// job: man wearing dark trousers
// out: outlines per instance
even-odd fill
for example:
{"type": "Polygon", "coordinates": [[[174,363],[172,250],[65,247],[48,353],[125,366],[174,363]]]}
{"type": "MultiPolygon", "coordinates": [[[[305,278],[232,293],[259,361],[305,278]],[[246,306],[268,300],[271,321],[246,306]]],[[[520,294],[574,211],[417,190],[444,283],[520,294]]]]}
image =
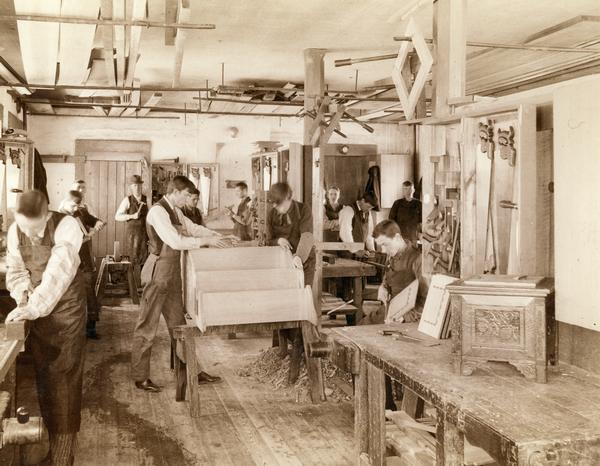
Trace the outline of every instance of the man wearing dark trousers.
{"type": "Polygon", "coordinates": [[[75,218],[58,213],[49,211],[46,197],[40,190],[22,193],[17,202],[15,221],[7,232],[7,265],[6,284],[18,307],[9,313],[5,322],[31,320],[30,330],[28,338],[35,366],[36,382],[41,414],[49,434],[50,449],[48,461],[54,466],[73,465],[73,455],[76,436],[80,428],[83,369],[84,364],[86,312],[85,307],[85,292],[81,276],[79,251],[82,245],[83,233],[75,218]]]}
{"type": "Polygon", "coordinates": [[[142,192],[143,182],[141,175],[133,175],[128,178],[130,194],[124,198],[119,206],[115,215],[115,221],[126,222],[127,253],[134,268],[136,279],[139,285],[139,281],[140,269],[145,259],[147,238],[145,222],[148,211],[147,198],[142,192]]]}
{"type": "MultiPolygon", "coordinates": [[[[154,392],[159,392],[161,388],[150,380],[150,362],[152,349],[161,314],[165,320],[173,343],[172,329],[176,326],[185,325],[184,308],[182,297],[181,267],[180,260],[181,251],[208,246],[213,247],[226,247],[231,245],[231,239],[223,237],[217,233],[194,223],[184,216],[181,209],[187,202],[195,187],[187,177],[180,175],[174,177],[170,184],[168,193],[150,209],[146,221],[150,254],[142,272],[142,281],[146,283],[143,291],[139,317],[134,331],[132,345],[132,362],[131,375],[138,389],[154,392]]],[[[198,383],[217,382],[221,379],[202,372],[198,376],[198,383]]],[[[184,363],[185,355],[178,355],[184,363]]]]}
{"type": "Polygon", "coordinates": [[[403,197],[394,202],[389,214],[389,219],[395,222],[400,228],[402,237],[411,242],[415,242],[418,238],[419,226],[422,222],[421,216],[422,214],[422,208],[420,200],[413,198],[414,190],[413,184],[409,181],[405,181],[402,188],[403,192],[403,197]]]}

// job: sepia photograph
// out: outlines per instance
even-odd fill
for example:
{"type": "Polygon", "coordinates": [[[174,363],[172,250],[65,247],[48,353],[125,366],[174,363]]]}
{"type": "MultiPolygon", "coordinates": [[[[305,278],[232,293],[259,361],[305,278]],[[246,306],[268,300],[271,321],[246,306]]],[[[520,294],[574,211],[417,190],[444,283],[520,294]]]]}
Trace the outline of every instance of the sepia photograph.
{"type": "Polygon", "coordinates": [[[600,1],[585,0],[0,0],[0,466],[600,466],[600,1]]]}

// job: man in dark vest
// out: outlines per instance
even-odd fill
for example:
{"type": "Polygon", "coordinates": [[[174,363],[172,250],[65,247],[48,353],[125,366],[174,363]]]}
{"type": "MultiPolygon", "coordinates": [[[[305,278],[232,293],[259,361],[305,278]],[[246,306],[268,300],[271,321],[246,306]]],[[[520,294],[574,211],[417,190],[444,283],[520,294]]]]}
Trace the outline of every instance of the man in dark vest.
{"type": "Polygon", "coordinates": [[[250,207],[251,199],[248,195],[248,185],[242,181],[235,185],[235,193],[238,200],[237,206],[231,206],[226,208],[227,213],[233,222],[234,230],[234,235],[243,241],[249,241],[253,239],[252,223],[252,219],[250,207]]]}
{"type": "Polygon", "coordinates": [[[146,217],[148,212],[147,197],[142,193],[143,181],[140,175],[133,175],[128,178],[130,194],[123,199],[115,215],[115,221],[126,222],[127,252],[136,272],[135,274],[139,285],[139,270],[145,259],[147,238],[146,229],[146,217]]]}
{"type": "MultiPolygon", "coordinates": [[[[142,282],[146,283],[143,291],[139,317],[134,331],[132,345],[132,364],[131,375],[138,389],[154,392],[159,392],[161,388],[150,380],[150,362],[152,349],[161,314],[165,320],[173,343],[172,329],[176,326],[185,324],[181,274],[180,255],[182,250],[194,249],[207,246],[214,247],[229,247],[232,239],[223,237],[217,233],[194,223],[182,214],[181,208],[186,204],[195,185],[185,176],[177,175],[170,182],[168,192],[149,210],[146,223],[149,240],[149,255],[142,272],[142,282]]],[[[198,383],[218,382],[221,379],[202,372],[198,376],[198,383]]],[[[177,355],[184,361],[183,355],[177,355]]]]}
{"type": "Polygon", "coordinates": [[[203,216],[200,210],[197,206],[199,200],[200,192],[196,187],[190,192],[190,196],[185,206],[181,209],[184,215],[194,223],[198,225],[205,226],[203,216]]]}
{"type": "MultiPolygon", "coordinates": [[[[373,195],[369,193],[365,193],[361,198],[351,205],[345,207],[339,212],[340,232],[340,237],[343,242],[348,242],[363,243],[365,251],[374,251],[375,247],[372,235],[373,229],[373,222],[371,210],[377,206],[377,201],[373,195]]],[[[360,251],[352,251],[361,255],[366,255],[366,252],[360,251]]]]}
{"type": "Polygon", "coordinates": [[[46,196],[42,192],[33,190],[22,194],[18,199],[15,214],[15,222],[10,226],[7,236],[7,264],[6,285],[18,306],[6,317],[6,322],[28,320],[31,324],[28,338],[35,366],[37,390],[41,414],[49,433],[50,450],[49,462],[54,465],[70,465],[73,461],[73,449],[77,433],[80,428],[83,366],[84,362],[86,313],[85,304],[85,292],[81,276],[79,252],[82,244],[83,234],[75,218],[54,212],[49,212],[46,196]]]}
{"type": "Polygon", "coordinates": [[[86,292],[87,312],[86,334],[88,338],[95,339],[99,338],[96,331],[96,324],[99,319],[100,315],[101,306],[96,297],[95,290],[95,275],[96,267],[91,246],[91,238],[97,233],[103,229],[105,225],[101,220],[90,214],[83,202],[83,197],[81,191],[71,190],[66,198],[61,202],[59,211],[72,216],[77,220],[84,236],[83,243],[79,253],[81,262],[80,267],[82,274],[86,292]]]}
{"type": "Polygon", "coordinates": [[[344,206],[339,202],[341,193],[341,190],[335,186],[330,186],[327,190],[327,198],[325,202],[324,211],[325,215],[323,228],[324,230],[324,242],[335,242],[340,241],[339,230],[340,232],[339,218],[339,214],[344,206]]]}

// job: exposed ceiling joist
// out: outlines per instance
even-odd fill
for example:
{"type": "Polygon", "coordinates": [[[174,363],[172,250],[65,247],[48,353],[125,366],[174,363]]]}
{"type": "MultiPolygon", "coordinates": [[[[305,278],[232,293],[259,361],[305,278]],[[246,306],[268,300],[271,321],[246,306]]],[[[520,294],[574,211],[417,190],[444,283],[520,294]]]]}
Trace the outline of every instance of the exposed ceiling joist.
{"type": "MultiPolygon", "coordinates": [[[[127,72],[125,82],[125,86],[132,86],[135,78],[135,70],[138,59],[142,29],[139,25],[131,27],[129,45],[129,56],[127,62],[127,72]]],[[[132,19],[136,20],[145,18],[147,9],[147,0],[133,0],[132,13],[132,19]]]]}
{"type": "MultiPolygon", "coordinates": [[[[165,22],[170,23],[176,23],[177,21],[178,0],[165,0],[165,22]]],[[[165,31],[165,45],[170,46],[175,45],[175,37],[178,29],[172,28],[166,28],[165,31]]]]}
{"type": "Polygon", "coordinates": [[[57,11],[57,14],[47,15],[19,14],[17,15],[0,15],[0,22],[12,22],[16,21],[27,22],[54,23],[87,24],[92,24],[106,26],[138,26],[148,28],[156,28],[204,30],[211,30],[216,28],[215,24],[189,23],[180,23],[176,22],[172,23],[155,21],[138,20],[116,19],[103,18],[101,19],[91,19],[83,17],[67,17],[59,16],[57,11]]]}
{"type": "Polygon", "coordinates": [[[162,93],[153,93],[139,109],[137,112],[137,115],[144,116],[148,114],[152,108],[156,106],[161,101],[163,96],[162,93]]]}
{"type": "MultiPolygon", "coordinates": [[[[118,25],[120,26],[113,26],[113,45],[115,50],[116,76],[116,81],[118,86],[122,86],[125,84],[126,58],[128,54],[126,31],[126,26],[118,25]]],[[[112,18],[126,20],[127,18],[127,5],[126,0],[112,0],[113,5],[112,18]]]]}
{"type": "MultiPolygon", "coordinates": [[[[85,82],[86,77],[89,73],[88,66],[96,29],[96,25],[81,24],[71,24],[65,23],[60,25],[60,37],[59,54],[58,59],[60,64],[59,71],[58,84],[81,84],[85,82]]],[[[79,15],[93,19],[97,18],[100,7],[100,0],[63,0],[61,6],[61,15],[79,15]]]]}
{"type": "MultiPolygon", "coordinates": [[[[172,86],[176,87],[180,85],[182,65],[186,38],[187,38],[187,31],[180,28],[177,32],[175,39],[175,48],[174,69],[172,86]]],[[[179,0],[177,16],[177,23],[183,23],[189,21],[191,15],[190,0],[179,0]]]]}
{"type": "MultiPolygon", "coordinates": [[[[17,21],[19,40],[23,65],[27,81],[51,84],[55,84],[58,56],[59,34],[59,23],[39,23],[24,21],[17,21]],[[44,40],[40,41],[41,36],[44,40]]],[[[60,12],[61,0],[45,0],[41,2],[34,0],[14,0],[15,11],[19,14],[46,14],[58,16],[60,12]]]]}
{"type": "Polygon", "coordinates": [[[138,86],[138,89],[124,94],[124,98],[128,99],[128,107],[120,115],[126,116],[133,115],[136,111],[140,104],[141,96],[141,92],[139,88],[140,81],[136,78],[133,83],[138,86]]]}
{"type": "MultiPolygon", "coordinates": [[[[116,83],[116,78],[114,58],[113,31],[113,27],[110,25],[102,25],[102,38],[104,53],[104,59],[106,74],[106,78],[109,86],[114,86],[116,83]]],[[[113,4],[112,0],[101,0],[101,17],[104,19],[112,19],[113,4]]]]}

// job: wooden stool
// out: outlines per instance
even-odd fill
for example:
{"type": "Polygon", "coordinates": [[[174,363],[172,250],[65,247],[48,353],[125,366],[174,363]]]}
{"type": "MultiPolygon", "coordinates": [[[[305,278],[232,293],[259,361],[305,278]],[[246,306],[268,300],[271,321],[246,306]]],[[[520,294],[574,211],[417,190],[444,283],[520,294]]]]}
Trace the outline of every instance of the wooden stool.
{"type": "Polygon", "coordinates": [[[139,304],[136,281],[134,277],[134,271],[133,264],[129,261],[115,262],[113,256],[107,256],[102,259],[95,286],[95,292],[99,303],[102,304],[102,300],[104,296],[106,283],[108,282],[108,277],[110,272],[122,271],[125,270],[127,274],[129,294],[134,304],[139,304]]]}

